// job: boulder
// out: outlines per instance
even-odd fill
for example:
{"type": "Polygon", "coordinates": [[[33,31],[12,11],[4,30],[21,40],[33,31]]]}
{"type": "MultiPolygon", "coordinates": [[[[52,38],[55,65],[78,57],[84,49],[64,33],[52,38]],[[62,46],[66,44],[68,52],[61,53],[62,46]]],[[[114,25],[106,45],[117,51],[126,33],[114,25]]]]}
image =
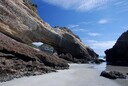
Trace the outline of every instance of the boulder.
{"type": "Polygon", "coordinates": [[[116,43],[112,48],[105,51],[107,64],[112,65],[113,65],[128,66],[128,31],[127,31],[123,33],[118,39],[116,43]]]}
{"type": "Polygon", "coordinates": [[[69,53],[74,57],[78,59],[85,59],[85,62],[89,60],[95,59],[97,58],[97,54],[91,49],[84,45],[78,36],[74,35],[70,30],[64,27],[59,27],[53,28],[48,24],[41,19],[35,11],[35,9],[37,6],[31,3],[30,4],[25,0],[1,0],[0,3],[0,32],[18,41],[26,44],[30,44],[33,42],[42,42],[50,45],[60,54],[65,53],[63,54],[69,53]],[[34,7],[34,11],[33,9],[34,7]]]}
{"type": "Polygon", "coordinates": [[[107,62],[103,59],[97,59],[101,62],[107,62]]]}
{"type": "Polygon", "coordinates": [[[91,61],[91,63],[100,64],[107,61],[104,60],[102,59],[97,58],[99,59],[95,59],[91,61]]]}
{"type": "Polygon", "coordinates": [[[70,63],[88,63],[88,61],[84,59],[78,59],[74,57],[69,53],[65,54],[60,54],[59,57],[69,62],[70,63]]]}
{"type": "Polygon", "coordinates": [[[53,54],[54,52],[54,48],[51,46],[47,44],[43,44],[39,46],[38,49],[40,49],[40,50],[50,54],[53,54]]]}
{"type": "Polygon", "coordinates": [[[126,75],[125,75],[122,73],[115,71],[102,71],[100,76],[101,76],[111,79],[115,79],[119,78],[122,79],[126,79],[126,75]]]}

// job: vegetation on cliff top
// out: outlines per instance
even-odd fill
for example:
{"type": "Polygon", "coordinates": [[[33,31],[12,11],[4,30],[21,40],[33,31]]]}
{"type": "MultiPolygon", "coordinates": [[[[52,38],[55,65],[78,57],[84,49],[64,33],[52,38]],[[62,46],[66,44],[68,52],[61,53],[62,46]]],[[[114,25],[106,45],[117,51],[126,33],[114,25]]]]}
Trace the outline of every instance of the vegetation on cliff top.
{"type": "Polygon", "coordinates": [[[25,5],[30,9],[34,11],[35,12],[37,12],[37,5],[32,2],[32,0],[23,0],[25,5]]]}

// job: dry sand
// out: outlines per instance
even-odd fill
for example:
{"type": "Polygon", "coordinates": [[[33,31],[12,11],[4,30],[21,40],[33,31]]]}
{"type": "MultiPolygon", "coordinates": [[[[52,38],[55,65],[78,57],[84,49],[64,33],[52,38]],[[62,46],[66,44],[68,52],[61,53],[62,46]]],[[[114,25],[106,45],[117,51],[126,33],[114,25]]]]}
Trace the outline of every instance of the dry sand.
{"type": "Polygon", "coordinates": [[[51,73],[37,76],[25,77],[17,79],[14,79],[14,80],[2,83],[0,83],[0,86],[121,86],[119,85],[115,82],[112,80],[107,79],[103,77],[100,77],[100,72],[96,70],[93,66],[85,64],[71,64],[70,69],[68,70],[59,70],[59,71],[55,73],[51,73]]]}

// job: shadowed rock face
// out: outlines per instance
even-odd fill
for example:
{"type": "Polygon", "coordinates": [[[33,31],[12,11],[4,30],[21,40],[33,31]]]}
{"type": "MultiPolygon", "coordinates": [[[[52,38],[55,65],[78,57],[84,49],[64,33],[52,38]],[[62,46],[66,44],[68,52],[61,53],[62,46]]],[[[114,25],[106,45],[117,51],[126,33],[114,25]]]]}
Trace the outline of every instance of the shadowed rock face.
{"type": "Polygon", "coordinates": [[[1,82],[13,79],[14,78],[18,78],[24,76],[37,75],[50,72],[55,72],[55,69],[65,69],[69,67],[66,61],[58,57],[53,55],[49,55],[43,52],[37,50],[33,48],[28,46],[28,45],[18,42],[15,40],[7,36],[0,32],[0,77],[0,82],[1,82]]]}
{"type": "Polygon", "coordinates": [[[105,51],[106,56],[106,60],[108,64],[115,65],[128,66],[128,31],[127,31],[123,33],[118,39],[116,43],[113,47],[114,48],[109,49],[105,51]]]}
{"type": "Polygon", "coordinates": [[[58,54],[63,54],[61,53],[65,54],[69,53],[74,57],[77,59],[79,59],[83,60],[81,59],[85,60],[86,63],[88,60],[96,59],[98,56],[92,49],[84,45],[78,37],[79,36],[77,36],[71,32],[68,28],[64,27],[57,27],[52,29],[54,29],[54,31],[55,31],[61,35],[62,37],[60,41],[62,41],[58,44],[61,46],[54,47],[55,49],[56,51],[57,49],[58,54]]]}
{"type": "Polygon", "coordinates": [[[78,37],[76,37],[73,33],[66,29],[65,28],[63,29],[59,27],[52,29],[50,25],[49,25],[39,18],[37,14],[34,10],[30,9],[32,5],[26,6],[26,2],[25,2],[22,0],[0,0],[0,32],[3,33],[8,36],[14,39],[23,43],[29,44],[33,42],[42,42],[48,44],[52,46],[56,49],[59,54],[64,53],[69,53],[74,57],[79,59],[90,60],[95,59],[97,58],[97,54],[91,49],[87,49],[88,47],[83,44],[78,37]]]}
{"type": "Polygon", "coordinates": [[[10,55],[11,53],[12,57],[14,56],[18,58],[16,59],[20,59],[27,62],[32,61],[39,61],[39,62],[44,64],[45,66],[54,67],[52,68],[57,68],[57,66],[60,67],[58,66],[62,67],[60,66],[64,67],[62,66],[68,67],[68,66],[65,61],[56,56],[46,54],[43,52],[37,50],[33,48],[28,46],[28,45],[15,41],[17,40],[12,39],[1,33],[0,34],[0,52],[4,53],[8,55],[8,54],[10,55]]]}

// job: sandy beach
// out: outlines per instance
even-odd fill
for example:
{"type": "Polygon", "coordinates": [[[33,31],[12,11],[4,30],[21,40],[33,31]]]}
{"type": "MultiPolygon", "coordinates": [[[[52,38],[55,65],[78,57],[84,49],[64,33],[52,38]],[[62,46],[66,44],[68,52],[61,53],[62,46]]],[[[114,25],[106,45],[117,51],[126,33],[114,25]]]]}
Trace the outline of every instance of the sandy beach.
{"type": "Polygon", "coordinates": [[[121,85],[117,83],[113,80],[107,79],[103,77],[100,77],[100,71],[97,71],[97,69],[95,69],[93,65],[83,64],[71,64],[69,70],[59,70],[59,71],[55,73],[51,73],[37,76],[25,77],[17,79],[15,79],[11,81],[0,83],[0,86],[121,86],[121,85]]]}
{"type": "MultiPolygon", "coordinates": [[[[123,66],[125,67],[121,66],[112,66],[108,65],[107,67],[106,65],[106,70],[109,71],[118,71],[124,74],[128,73],[128,67],[123,66]]],[[[126,79],[118,79],[114,81],[122,86],[128,86],[128,78],[126,79]]],[[[127,77],[128,77],[128,76],[127,75],[127,77]]]]}

